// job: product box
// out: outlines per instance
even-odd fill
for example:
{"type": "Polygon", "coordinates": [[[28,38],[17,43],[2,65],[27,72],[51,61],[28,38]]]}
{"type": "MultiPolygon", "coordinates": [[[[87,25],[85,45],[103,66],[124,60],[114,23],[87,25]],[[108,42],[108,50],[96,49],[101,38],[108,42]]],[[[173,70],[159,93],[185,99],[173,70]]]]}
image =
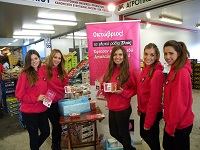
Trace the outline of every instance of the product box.
{"type": "Polygon", "coordinates": [[[114,83],[104,83],[104,92],[112,92],[117,90],[117,83],[113,82],[114,83]]]}

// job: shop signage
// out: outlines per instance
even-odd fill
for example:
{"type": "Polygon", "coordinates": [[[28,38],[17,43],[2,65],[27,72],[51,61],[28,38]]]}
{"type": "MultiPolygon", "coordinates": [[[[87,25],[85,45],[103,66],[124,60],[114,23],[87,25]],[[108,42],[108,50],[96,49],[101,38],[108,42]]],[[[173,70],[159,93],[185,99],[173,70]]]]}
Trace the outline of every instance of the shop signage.
{"type": "Polygon", "coordinates": [[[125,3],[120,4],[118,7],[118,12],[124,11],[128,9],[140,6],[144,5],[153,1],[156,1],[154,0],[132,0],[130,1],[129,1],[125,3]]]}
{"type": "Polygon", "coordinates": [[[91,85],[95,85],[95,81],[101,81],[107,69],[108,64],[112,48],[116,45],[121,45],[125,47],[127,51],[131,67],[137,72],[139,72],[140,68],[140,46],[139,37],[140,21],[120,21],[118,22],[111,22],[92,24],[86,24],[86,28],[88,41],[88,49],[90,77],[90,83],[91,85]]]}
{"type": "Polygon", "coordinates": [[[98,4],[81,1],[73,0],[29,0],[27,1],[31,1],[43,3],[47,3],[57,5],[71,7],[84,9],[93,10],[106,12],[107,10],[106,11],[106,6],[98,4]]]}

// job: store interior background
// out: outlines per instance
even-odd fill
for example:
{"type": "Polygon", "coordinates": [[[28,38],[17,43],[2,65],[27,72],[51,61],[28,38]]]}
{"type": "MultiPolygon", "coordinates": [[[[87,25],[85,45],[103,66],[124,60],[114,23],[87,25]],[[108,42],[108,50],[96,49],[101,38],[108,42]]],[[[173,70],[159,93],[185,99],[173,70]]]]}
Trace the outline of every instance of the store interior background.
{"type": "MultiPolygon", "coordinates": [[[[132,15],[129,11],[126,15],[124,19],[126,20],[135,19],[141,20],[140,39],[140,43],[141,59],[143,54],[143,49],[145,45],[151,42],[156,44],[161,52],[160,60],[164,64],[163,50],[163,46],[165,42],[172,39],[185,42],[189,50],[191,59],[200,59],[200,30],[196,28],[196,24],[200,23],[200,9],[199,11],[200,1],[198,0],[186,0],[181,2],[158,8],[153,8],[148,10],[138,11],[134,11],[132,15]],[[158,16],[163,13],[174,16],[178,18],[182,18],[184,24],[176,25],[162,22],[158,20],[158,16]],[[146,16],[146,11],[150,11],[151,17],[149,20],[146,16]],[[151,23],[150,28],[146,28],[146,22],[151,23]]],[[[42,58],[45,58],[47,53],[45,47],[45,41],[40,40],[33,44],[27,46],[23,45],[27,39],[20,40],[16,43],[12,43],[10,46],[6,45],[14,40],[12,37],[15,28],[20,30],[23,22],[33,22],[37,15],[39,11],[43,11],[67,13],[72,13],[71,10],[53,10],[48,8],[50,6],[46,6],[47,8],[43,8],[39,5],[35,7],[31,6],[21,5],[8,3],[7,4],[8,0],[0,0],[0,16],[1,20],[0,29],[0,48],[3,53],[2,47],[3,48],[8,46],[12,53],[19,55],[19,59],[23,60],[25,55],[21,55],[22,51],[23,51],[22,46],[26,47],[27,50],[32,49],[38,50],[42,58]],[[17,15],[13,15],[17,12],[17,15]]],[[[86,34],[85,23],[97,22],[112,21],[118,21],[116,16],[113,12],[104,14],[102,13],[98,14],[97,12],[93,11],[86,12],[79,10],[75,9],[76,12],[74,13],[78,20],[78,25],[74,27],[55,26],[56,33],[52,35],[41,35],[45,38],[51,38],[51,49],[57,48],[61,50],[63,54],[67,55],[71,51],[68,49],[77,49],[80,55],[80,61],[86,57],[87,53],[87,40],[85,37],[81,39],[67,39],[66,35],[70,33],[81,32],[81,34],[86,34]]],[[[108,120],[104,119],[101,123],[98,124],[99,134],[104,133],[105,137],[109,135],[108,124],[108,120]]],[[[137,115],[136,108],[136,99],[134,96],[132,103],[133,108],[133,112],[131,117],[137,122],[139,119],[137,115]]],[[[135,131],[133,136],[136,142],[140,142],[139,130],[139,126],[135,123],[135,131]]],[[[106,115],[108,111],[106,107],[106,103],[103,101],[98,101],[97,105],[98,104],[101,108],[103,113],[106,115]]],[[[95,89],[92,85],[91,89],[92,91],[92,99],[95,99],[95,89]]],[[[95,1],[96,3],[105,4],[107,3],[106,0],[99,1],[95,1]]],[[[121,2],[120,0],[112,0],[117,4],[121,2]]]]}

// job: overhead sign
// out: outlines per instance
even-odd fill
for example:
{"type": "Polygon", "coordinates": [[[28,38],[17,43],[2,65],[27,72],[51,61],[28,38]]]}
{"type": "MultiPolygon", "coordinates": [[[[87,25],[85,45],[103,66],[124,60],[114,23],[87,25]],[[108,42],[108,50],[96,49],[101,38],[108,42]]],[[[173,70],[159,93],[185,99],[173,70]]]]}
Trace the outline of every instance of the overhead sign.
{"type": "Polygon", "coordinates": [[[106,6],[99,4],[91,3],[82,1],[72,0],[29,0],[27,1],[31,1],[43,3],[55,4],[56,5],[65,6],[79,8],[93,10],[107,12],[106,7],[106,6]]]}

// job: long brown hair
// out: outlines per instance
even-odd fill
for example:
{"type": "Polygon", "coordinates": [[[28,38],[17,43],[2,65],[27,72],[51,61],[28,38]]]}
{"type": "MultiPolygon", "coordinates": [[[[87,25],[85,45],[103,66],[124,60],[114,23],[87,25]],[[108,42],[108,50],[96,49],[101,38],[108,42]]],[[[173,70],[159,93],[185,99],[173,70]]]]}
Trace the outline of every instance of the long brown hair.
{"type": "Polygon", "coordinates": [[[48,64],[46,64],[47,74],[47,80],[51,80],[52,78],[52,69],[54,66],[53,61],[53,57],[54,57],[56,53],[60,53],[61,55],[61,61],[58,66],[58,75],[61,80],[64,81],[66,73],[65,68],[65,60],[60,50],[58,49],[53,49],[50,54],[49,58],[48,59],[48,64]]]}
{"type": "MultiPolygon", "coordinates": [[[[36,55],[39,57],[40,60],[40,56],[39,53],[35,50],[29,50],[26,55],[25,60],[25,64],[23,69],[22,72],[25,72],[31,87],[35,85],[35,84],[38,80],[37,72],[31,65],[31,55],[35,54],[36,55]]],[[[41,61],[38,67],[39,68],[41,64],[41,61]]]]}
{"type": "Polygon", "coordinates": [[[130,75],[129,71],[129,67],[130,67],[127,53],[126,49],[122,46],[120,45],[116,45],[118,46],[113,47],[113,49],[112,49],[110,58],[109,62],[108,69],[105,76],[105,82],[109,82],[110,79],[113,74],[114,69],[117,65],[115,63],[113,59],[115,52],[120,49],[121,51],[122,49],[123,57],[123,61],[120,65],[120,72],[118,76],[119,81],[119,85],[120,87],[124,85],[127,81],[130,75]]]}
{"type": "Polygon", "coordinates": [[[157,46],[155,45],[157,44],[151,43],[150,43],[146,45],[144,49],[144,53],[145,51],[145,49],[149,49],[153,48],[155,51],[157,57],[155,61],[151,66],[150,71],[149,69],[148,75],[151,79],[153,72],[153,71],[155,67],[159,61],[160,57],[160,52],[157,46]]]}
{"type": "Polygon", "coordinates": [[[174,64],[174,71],[175,69],[174,77],[171,79],[173,80],[177,72],[186,64],[188,59],[190,56],[190,55],[189,51],[188,51],[186,46],[184,42],[178,42],[174,40],[169,40],[171,41],[168,41],[164,44],[163,49],[168,46],[169,46],[173,47],[176,52],[177,52],[178,56],[174,64]]]}

